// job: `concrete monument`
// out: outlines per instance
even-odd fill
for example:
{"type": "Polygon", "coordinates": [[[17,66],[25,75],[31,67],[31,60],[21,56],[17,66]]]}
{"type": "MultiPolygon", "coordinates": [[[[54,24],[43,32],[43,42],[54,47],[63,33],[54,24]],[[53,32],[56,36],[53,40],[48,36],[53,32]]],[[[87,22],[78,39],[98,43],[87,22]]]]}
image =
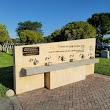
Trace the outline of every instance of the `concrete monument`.
{"type": "Polygon", "coordinates": [[[98,59],[95,59],[95,42],[96,42],[95,38],[91,38],[89,39],[85,39],[69,41],[41,44],[32,45],[16,46],[15,45],[14,52],[14,86],[16,94],[21,94],[19,93],[25,92],[44,87],[47,87],[48,89],[52,89],[68,84],[82,80],[83,80],[87,77],[86,76],[94,73],[94,63],[98,63],[98,59]]]}

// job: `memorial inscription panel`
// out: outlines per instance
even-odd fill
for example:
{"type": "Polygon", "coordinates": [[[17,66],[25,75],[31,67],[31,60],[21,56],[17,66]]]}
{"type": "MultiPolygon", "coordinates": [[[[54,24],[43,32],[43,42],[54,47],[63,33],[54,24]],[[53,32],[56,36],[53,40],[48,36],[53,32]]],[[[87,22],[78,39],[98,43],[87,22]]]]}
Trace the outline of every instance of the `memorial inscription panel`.
{"type": "Polygon", "coordinates": [[[53,53],[64,52],[84,52],[84,45],[68,45],[64,46],[66,45],[60,45],[62,46],[58,46],[58,50],[49,51],[49,53],[53,53]]]}
{"type": "Polygon", "coordinates": [[[23,56],[28,56],[35,55],[39,55],[39,47],[23,47],[23,56]]]}

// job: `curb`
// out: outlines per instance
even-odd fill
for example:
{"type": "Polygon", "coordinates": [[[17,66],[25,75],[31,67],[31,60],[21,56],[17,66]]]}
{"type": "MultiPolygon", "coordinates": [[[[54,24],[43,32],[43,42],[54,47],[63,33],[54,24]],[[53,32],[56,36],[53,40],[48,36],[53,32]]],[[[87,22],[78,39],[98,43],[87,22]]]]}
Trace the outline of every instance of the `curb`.
{"type": "Polygon", "coordinates": [[[23,109],[20,104],[16,96],[12,97],[10,97],[10,100],[12,105],[14,109],[15,110],[23,110],[23,109]]]}

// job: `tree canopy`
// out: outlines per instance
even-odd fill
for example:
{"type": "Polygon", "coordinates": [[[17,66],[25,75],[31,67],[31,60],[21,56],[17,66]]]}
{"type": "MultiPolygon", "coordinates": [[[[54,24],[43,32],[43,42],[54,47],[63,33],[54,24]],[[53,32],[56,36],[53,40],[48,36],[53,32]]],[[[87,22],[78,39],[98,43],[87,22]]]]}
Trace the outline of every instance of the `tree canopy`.
{"type": "Polygon", "coordinates": [[[23,31],[19,33],[21,42],[23,43],[30,44],[41,42],[45,41],[44,40],[43,35],[40,33],[35,31],[29,30],[23,30],[23,31]]]}
{"type": "Polygon", "coordinates": [[[97,35],[96,38],[97,42],[102,42],[103,36],[110,33],[110,13],[96,13],[92,15],[93,16],[86,21],[96,28],[97,35]]]}
{"type": "Polygon", "coordinates": [[[51,40],[55,42],[62,41],[61,36],[61,30],[57,29],[59,30],[55,30],[51,35],[51,40]]]}
{"type": "Polygon", "coordinates": [[[54,42],[52,36],[50,35],[45,37],[44,36],[44,41],[45,43],[54,42]]]}
{"type": "Polygon", "coordinates": [[[0,44],[2,44],[6,42],[7,42],[8,38],[8,30],[7,30],[5,25],[0,24],[0,44]]]}
{"type": "Polygon", "coordinates": [[[13,43],[13,41],[10,37],[9,39],[8,37],[7,42],[9,44],[13,43]]]}
{"type": "Polygon", "coordinates": [[[71,22],[66,25],[60,30],[56,30],[48,37],[52,39],[50,40],[54,42],[63,41],[72,40],[79,39],[94,38],[96,35],[96,29],[91,25],[87,22],[80,21],[78,22],[71,22]]]}
{"type": "Polygon", "coordinates": [[[96,31],[94,27],[88,23],[87,22],[79,21],[77,22],[73,22],[69,23],[61,29],[61,32],[64,37],[64,40],[70,40],[73,39],[71,40],[79,39],[94,38],[96,34],[96,31]]]}
{"type": "Polygon", "coordinates": [[[16,44],[16,43],[20,43],[20,38],[14,38],[13,37],[12,42],[16,44]]]}
{"type": "Polygon", "coordinates": [[[19,22],[18,24],[18,28],[16,28],[16,31],[19,37],[20,32],[22,32],[24,30],[32,30],[40,33],[43,34],[41,29],[42,25],[41,22],[37,22],[37,21],[34,22],[28,21],[24,22],[19,22]]]}

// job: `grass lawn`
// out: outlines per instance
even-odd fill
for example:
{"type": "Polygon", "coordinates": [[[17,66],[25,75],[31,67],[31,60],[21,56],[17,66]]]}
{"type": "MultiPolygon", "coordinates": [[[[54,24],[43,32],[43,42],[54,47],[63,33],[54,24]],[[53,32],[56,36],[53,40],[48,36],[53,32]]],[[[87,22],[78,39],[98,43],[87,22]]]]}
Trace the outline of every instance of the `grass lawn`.
{"type": "Polygon", "coordinates": [[[108,58],[104,58],[96,57],[99,58],[99,63],[96,63],[95,66],[95,73],[100,73],[101,74],[110,76],[110,58],[106,59],[108,58]]]}
{"type": "Polygon", "coordinates": [[[8,89],[11,88],[13,89],[13,59],[11,50],[9,50],[9,53],[1,52],[0,53],[0,63],[1,61],[0,66],[0,97],[6,97],[5,94],[8,89]]]}

